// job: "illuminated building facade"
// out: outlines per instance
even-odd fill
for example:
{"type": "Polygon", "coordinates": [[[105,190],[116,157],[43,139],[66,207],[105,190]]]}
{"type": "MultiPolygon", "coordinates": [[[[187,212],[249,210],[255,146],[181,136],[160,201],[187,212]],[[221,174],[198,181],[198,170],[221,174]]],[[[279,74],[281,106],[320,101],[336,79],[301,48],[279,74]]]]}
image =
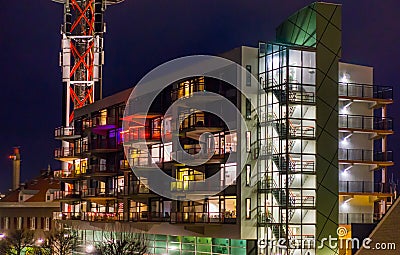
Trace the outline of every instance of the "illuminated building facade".
{"type": "Polygon", "coordinates": [[[386,147],[387,136],[393,133],[391,119],[386,116],[386,108],[392,101],[392,91],[390,87],[373,86],[372,68],[338,62],[341,56],[341,5],[317,2],[300,10],[278,26],[276,43],[259,43],[258,47],[240,47],[220,55],[243,66],[258,79],[259,85],[246,82],[244,86],[254,89],[247,98],[224,82],[205,77],[192,77],[172,84],[160,94],[147,116],[123,116],[131,89],[116,94],[75,110],[72,129],[56,129],[56,138],[62,140],[67,147],[56,150],[55,157],[68,164],[69,168],[54,172],[62,182],[61,191],[57,193],[62,209],[53,216],[59,221],[81,230],[82,238],[88,242],[101,241],[103,231],[121,231],[144,232],[149,240],[149,254],[336,254],[337,250],[326,245],[317,249],[322,239],[330,236],[337,237],[337,226],[344,225],[351,234],[351,223],[372,223],[385,213],[393,198],[393,193],[388,184],[387,167],[393,165],[391,154],[386,147]],[[178,157],[175,144],[171,142],[171,121],[165,113],[169,106],[178,100],[202,91],[209,91],[222,95],[237,107],[251,129],[245,133],[235,130],[228,130],[224,123],[214,115],[189,108],[185,109],[179,119],[179,140],[186,153],[196,154],[202,149],[200,135],[205,132],[211,134],[204,143],[215,145],[205,149],[211,157],[206,163],[193,167],[176,162],[171,155],[178,157]],[[135,177],[130,167],[142,168],[153,162],[166,174],[177,179],[168,189],[183,196],[194,185],[220,171],[220,186],[226,187],[223,191],[212,197],[190,201],[177,201],[156,194],[149,189],[149,179],[135,177]],[[144,154],[133,146],[141,139],[146,139],[149,153],[144,154]],[[246,164],[241,170],[235,162],[227,163],[226,158],[231,155],[238,160],[246,157],[246,164]],[[266,247],[257,247],[258,240],[277,241],[266,247]],[[380,178],[375,178],[374,171],[382,173],[380,178]],[[138,119],[145,119],[144,125],[138,125],[138,119]],[[275,245],[281,239],[285,247],[275,245]],[[123,121],[130,124],[122,129],[123,121]],[[124,149],[130,143],[133,148],[124,149]],[[239,178],[234,178],[239,171],[239,178]]]}

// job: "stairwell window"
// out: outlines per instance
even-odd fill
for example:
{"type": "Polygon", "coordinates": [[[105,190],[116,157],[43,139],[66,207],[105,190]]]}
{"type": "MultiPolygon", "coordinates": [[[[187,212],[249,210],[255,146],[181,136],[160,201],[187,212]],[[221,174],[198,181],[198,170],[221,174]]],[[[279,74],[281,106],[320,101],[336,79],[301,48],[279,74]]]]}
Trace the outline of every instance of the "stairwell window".
{"type": "Polygon", "coordinates": [[[246,198],[246,219],[251,219],[251,200],[250,198],[246,198]]]}
{"type": "Polygon", "coordinates": [[[246,152],[251,152],[251,133],[252,132],[248,131],[246,133],[246,152]]]}
{"type": "Polygon", "coordinates": [[[246,186],[250,186],[251,184],[251,165],[248,165],[247,163],[246,168],[246,186]]]}
{"type": "Polygon", "coordinates": [[[246,76],[246,86],[250,87],[251,85],[251,78],[252,66],[250,65],[246,65],[246,71],[247,69],[246,76]]]}

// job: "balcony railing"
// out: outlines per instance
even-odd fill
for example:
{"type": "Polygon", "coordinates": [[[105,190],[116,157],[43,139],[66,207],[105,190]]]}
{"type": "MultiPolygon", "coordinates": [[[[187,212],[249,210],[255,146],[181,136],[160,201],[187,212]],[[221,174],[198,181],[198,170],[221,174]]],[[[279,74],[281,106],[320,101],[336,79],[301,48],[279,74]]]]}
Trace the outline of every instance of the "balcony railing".
{"type": "Polygon", "coordinates": [[[339,160],[349,161],[353,161],[374,162],[389,162],[393,161],[393,155],[392,151],[382,152],[375,152],[371,150],[355,149],[341,149],[341,147],[338,151],[338,156],[339,160]]]}
{"type": "Polygon", "coordinates": [[[76,131],[74,127],[59,127],[55,129],[55,138],[65,138],[78,136],[79,138],[80,133],[76,131]]]}
{"type": "Polygon", "coordinates": [[[131,186],[124,186],[119,188],[118,193],[119,195],[126,196],[138,194],[149,194],[150,192],[149,188],[144,184],[139,181],[135,181],[137,182],[130,182],[131,186]]]}
{"type": "Polygon", "coordinates": [[[115,165],[101,164],[97,165],[90,165],[87,170],[86,173],[89,174],[97,174],[95,173],[104,174],[109,174],[118,173],[117,169],[115,165]]]}
{"type": "Polygon", "coordinates": [[[373,192],[382,193],[390,193],[390,189],[389,185],[386,185],[382,183],[377,183],[366,181],[340,181],[339,184],[339,192],[354,193],[375,193],[373,192]]]}
{"type": "Polygon", "coordinates": [[[79,199],[81,197],[81,193],[78,191],[55,191],[54,194],[54,200],[72,199],[79,199]]]}
{"type": "Polygon", "coordinates": [[[90,149],[93,150],[113,150],[118,149],[118,142],[116,138],[109,138],[107,139],[102,139],[92,140],[92,142],[90,144],[90,149]]]}
{"type": "Polygon", "coordinates": [[[153,140],[160,141],[161,139],[161,128],[152,128],[148,126],[144,127],[139,127],[131,128],[128,130],[122,133],[123,135],[123,141],[126,142],[135,142],[139,140],[153,140]]]}
{"type": "Polygon", "coordinates": [[[343,114],[339,115],[339,128],[350,128],[354,129],[373,130],[392,130],[393,128],[393,122],[391,118],[384,118],[371,116],[353,115],[348,115],[343,114]]]}
{"type": "Polygon", "coordinates": [[[78,212],[53,212],[53,219],[56,220],[81,220],[82,218],[82,214],[78,212]]]}
{"type": "Polygon", "coordinates": [[[77,212],[73,213],[69,212],[53,212],[53,219],[58,220],[78,220],[94,222],[113,222],[118,221],[141,222],[159,222],[182,223],[201,223],[236,224],[236,215],[231,212],[222,213],[202,212],[195,213],[181,212],[170,213],[168,212],[149,212],[130,212],[126,220],[123,213],[97,212],[77,212]]]}
{"type": "Polygon", "coordinates": [[[83,123],[83,127],[84,129],[88,128],[92,128],[100,126],[106,126],[115,127],[118,123],[117,124],[117,120],[115,117],[101,116],[96,116],[89,119],[84,119],[82,123],[83,123]]]}
{"type": "Polygon", "coordinates": [[[377,86],[365,84],[349,83],[339,83],[339,96],[351,97],[366,98],[371,98],[388,100],[392,100],[393,98],[393,88],[389,86],[377,86]]]}
{"type": "Polygon", "coordinates": [[[372,223],[376,222],[377,218],[379,215],[378,214],[370,213],[339,213],[339,224],[343,224],[362,223],[372,223]]]}
{"type": "Polygon", "coordinates": [[[86,189],[83,189],[81,193],[83,198],[92,197],[116,197],[117,193],[117,189],[113,189],[97,188],[90,188],[86,189]]]}
{"type": "Polygon", "coordinates": [[[58,179],[62,179],[73,178],[80,176],[73,170],[58,170],[54,171],[54,178],[58,179]]]}
{"type": "Polygon", "coordinates": [[[215,212],[217,213],[207,212],[197,212],[199,213],[193,212],[177,212],[175,213],[171,213],[171,223],[222,223],[235,224],[236,222],[236,214],[232,212],[221,213],[215,212]]]}
{"type": "Polygon", "coordinates": [[[59,148],[55,149],[54,154],[55,158],[65,158],[76,157],[75,152],[73,147],[61,147],[63,148],[59,148]]]}

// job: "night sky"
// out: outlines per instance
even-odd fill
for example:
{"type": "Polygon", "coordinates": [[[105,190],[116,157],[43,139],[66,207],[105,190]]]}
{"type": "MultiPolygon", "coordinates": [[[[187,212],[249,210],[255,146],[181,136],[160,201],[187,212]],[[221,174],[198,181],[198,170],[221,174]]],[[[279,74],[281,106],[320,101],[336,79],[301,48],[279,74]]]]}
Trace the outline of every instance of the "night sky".
{"type": "MultiPolygon", "coordinates": [[[[150,70],[167,61],[179,57],[196,54],[217,54],[242,45],[257,46],[258,41],[272,41],[275,37],[275,27],[298,9],[311,3],[310,0],[184,0],[126,0],[124,3],[108,8],[106,13],[107,31],[105,38],[105,58],[103,91],[105,96],[109,95],[132,86],[150,70]]],[[[52,158],[54,149],[60,144],[53,139],[54,129],[61,124],[61,70],[58,64],[58,56],[60,49],[60,28],[63,18],[63,9],[61,4],[54,3],[49,0],[2,1],[0,9],[0,77],[1,81],[0,104],[0,191],[4,192],[11,187],[11,163],[8,158],[13,146],[21,146],[22,158],[22,182],[36,175],[49,164],[56,170],[60,165],[52,158]]],[[[338,3],[343,2],[343,61],[375,67],[375,84],[394,86],[394,98],[398,101],[400,92],[398,85],[400,50],[399,46],[400,36],[400,2],[396,0],[353,0],[351,1],[332,1],[338,3]]],[[[394,150],[395,161],[398,157],[395,145],[400,143],[400,133],[389,138],[389,148],[394,150]]],[[[389,116],[394,117],[395,132],[399,122],[395,117],[399,115],[398,102],[389,109],[389,116]]]]}

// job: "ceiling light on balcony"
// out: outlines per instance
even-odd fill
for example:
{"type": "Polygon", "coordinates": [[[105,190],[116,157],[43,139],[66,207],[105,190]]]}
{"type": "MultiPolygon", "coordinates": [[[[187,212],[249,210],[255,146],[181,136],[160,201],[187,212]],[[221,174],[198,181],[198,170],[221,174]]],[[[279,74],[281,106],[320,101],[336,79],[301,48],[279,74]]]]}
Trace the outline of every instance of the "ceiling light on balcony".
{"type": "Polygon", "coordinates": [[[350,78],[351,78],[350,74],[346,72],[344,72],[342,76],[340,78],[340,82],[344,83],[348,83],[350,82],[350,78]]]}

